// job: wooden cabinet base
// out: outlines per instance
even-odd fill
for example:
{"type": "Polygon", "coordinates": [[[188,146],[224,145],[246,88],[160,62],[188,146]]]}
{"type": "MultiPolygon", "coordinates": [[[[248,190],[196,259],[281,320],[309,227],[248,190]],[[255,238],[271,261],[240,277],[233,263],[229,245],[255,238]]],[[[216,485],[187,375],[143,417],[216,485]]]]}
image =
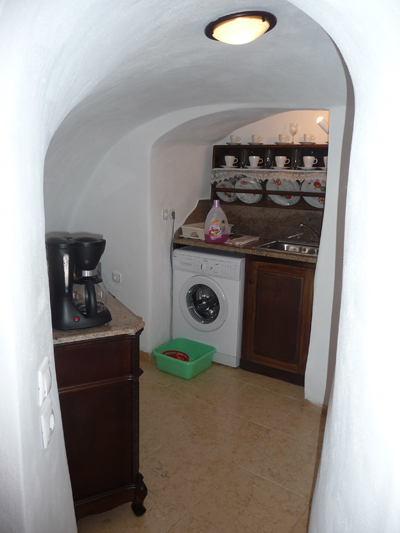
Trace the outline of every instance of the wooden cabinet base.
{"type": "Polygon", "coordinates": [[[107,338],[57,345],[55,349],[55,361],[65,444],[77,520],[87,515],[106,511],[124,503],[132,502],[132,509],[135,515],[140,516],[146,511],[143,502],[148,492],[139,469],[139,378],[142,372],[139,366],[139,332],[135,335],[119,335],[107,338]]]}
{"type": "Polygon", "coordinates": [[[139,473],[136,481],[134,484],[123,489],[119,489],[83,500],[75,502],[75,514],[77,520],[89,515],[107,511],[125,503],[132,502],[131,506],[133,513],[137,516],[141,516],[145,513],[144,500],[147,495],[147,488],[143,481],[143,476],[139,473]]]}
{"type": "Polygon", "coordinates": [[[277,379],[297,385],[304,386],[304,375],[295,374],[282,370],[245,360],[241,359],[240,364],[240,368],[244,370],[277,379]]]}

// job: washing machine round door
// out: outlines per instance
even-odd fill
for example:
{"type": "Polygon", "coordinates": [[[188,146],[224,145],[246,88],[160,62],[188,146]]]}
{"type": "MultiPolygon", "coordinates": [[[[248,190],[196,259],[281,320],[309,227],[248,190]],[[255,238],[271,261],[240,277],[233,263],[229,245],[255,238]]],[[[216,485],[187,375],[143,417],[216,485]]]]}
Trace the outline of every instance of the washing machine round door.
{"type": "Polygon", "coordinates": [[[203,276],[194,276],[185,282],[180,291],[179,299],[181,312],[186,321],[193,327],[201,331],[213,331],[219,329],[224,323],[228,314],[228,304],[226,296],[222,288],[213,279],[203,276]]]}

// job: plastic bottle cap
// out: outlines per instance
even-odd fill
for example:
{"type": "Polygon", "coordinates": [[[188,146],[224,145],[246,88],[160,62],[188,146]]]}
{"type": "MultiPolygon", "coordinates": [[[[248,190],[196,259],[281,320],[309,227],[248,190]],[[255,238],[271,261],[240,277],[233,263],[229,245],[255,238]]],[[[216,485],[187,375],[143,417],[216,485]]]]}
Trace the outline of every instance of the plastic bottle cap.
{"type": "Polygon", "coordinates": [[[213,207],[220,207],[220,200],[213,200],[213,207]]]}

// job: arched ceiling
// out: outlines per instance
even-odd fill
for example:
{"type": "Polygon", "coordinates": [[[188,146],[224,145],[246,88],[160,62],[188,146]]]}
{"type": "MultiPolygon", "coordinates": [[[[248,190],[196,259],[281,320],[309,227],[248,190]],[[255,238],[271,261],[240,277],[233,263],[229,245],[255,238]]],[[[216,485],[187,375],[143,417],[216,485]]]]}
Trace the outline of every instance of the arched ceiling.
{"type": "MultiPolygon", "coordinates": [[[[286,0],[271,0],[267,3],[257,0],[250,5],[244,0],[217,0],[213,2],[194,0],[147,0],[137,1],[117,0],[110,4],[100,0],[86,6],[84,16],[74,18],[68,41],[60,49],[54,60],[54,77],[49,89],[49,98],[57,99],[57,86],[69,84],[74,104],[56,132],[49,147],[46,164],[45,185],[50,199],[59,193],[59,185],[73,176],[77,182],[84,176],[88,176],[101,158],[120,138],[144,124],[162,116],[192,107],[211,106],[254,107],[265,110],[264,116],[281,110],[326,108],[346,104],[346,83],[342,61],[331,39],[316,22],[286,0]],[[252,8],[267,10],[275,14],[279,22],[273,30],[252,43],[242,46],[232,46],[207,39],[203,32],[207,23],[225,14],[252,8]],[[80,82],[80,92],[73,95],[75,79],[80,82]]],[[[215,125],[208,119],[205,140],[213,139],[213,126],[216,140],[236,128],[233,114],[226,131],[221,133],[221,125],[216,114],[215,125]]],[[[238,126],[243,125],[243,114],[238,113],[238,126]]],[[[193,128],[197,139],[202,140],[198,128],[193,128]]]]}

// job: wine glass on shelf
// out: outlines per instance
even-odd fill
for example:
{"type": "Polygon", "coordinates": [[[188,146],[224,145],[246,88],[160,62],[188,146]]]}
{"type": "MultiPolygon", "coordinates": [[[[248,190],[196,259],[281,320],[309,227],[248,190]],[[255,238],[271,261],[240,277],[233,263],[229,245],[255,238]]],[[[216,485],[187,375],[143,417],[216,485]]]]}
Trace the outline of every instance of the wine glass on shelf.
{"type": "Polygon", "coordinates": [[[289,131],[292,136],[292,144],[294,144],[294,138],[298,131],[298,123],[290,123],[289,127],[289,131]]]}

